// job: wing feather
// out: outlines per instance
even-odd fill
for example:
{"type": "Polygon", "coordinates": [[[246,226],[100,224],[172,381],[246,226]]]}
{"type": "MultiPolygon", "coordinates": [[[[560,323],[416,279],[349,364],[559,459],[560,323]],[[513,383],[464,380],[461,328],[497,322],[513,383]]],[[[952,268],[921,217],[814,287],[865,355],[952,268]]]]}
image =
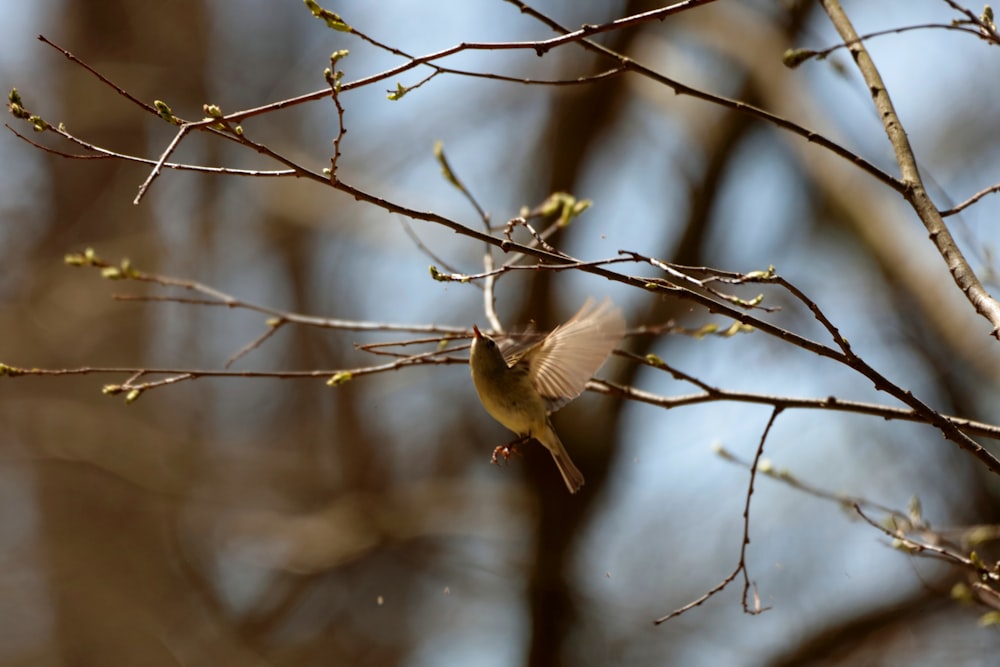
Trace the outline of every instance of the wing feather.
{"type": "Polygon", "coordinates": [[[588,298],[579,311],[569,320],[554,330],[533,348],[523,355],[523,361],[529,364],[532,379],[537,390],[547,400],[551,410],[556,410],[581,394],[585,388],[587,382],[600,367],[625,334],[625,322],[620,310],[607,298],[595,306],[593,299],[588,298]]]}

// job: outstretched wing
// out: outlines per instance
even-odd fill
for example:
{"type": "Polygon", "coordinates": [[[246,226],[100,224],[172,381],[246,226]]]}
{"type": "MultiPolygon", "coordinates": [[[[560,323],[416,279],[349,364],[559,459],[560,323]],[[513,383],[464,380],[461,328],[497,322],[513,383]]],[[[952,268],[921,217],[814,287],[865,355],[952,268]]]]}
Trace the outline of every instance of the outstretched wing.
{"type": "Polygon", "coordinates": [[[550,410],[556,410],[581,394],[587,382],[603,363],[625,334],[625,322],[620,310],[607,298],[595,306],[593,299],[588,298],[579,311],[569,320],[554,330],[533,348],[525,353],[519,363],[528,363],[535,388],[547,400],[550,410]]]}
{"type": "Polygon", "coordinates": [[[504,336],[500,344],[501,351],[508,366],[513,366],[533,348],[539,344],[544,337],[543,333],[537,331],[535,324],[532,320],[524,330],[517,333],[510,333],[504,336]]]}

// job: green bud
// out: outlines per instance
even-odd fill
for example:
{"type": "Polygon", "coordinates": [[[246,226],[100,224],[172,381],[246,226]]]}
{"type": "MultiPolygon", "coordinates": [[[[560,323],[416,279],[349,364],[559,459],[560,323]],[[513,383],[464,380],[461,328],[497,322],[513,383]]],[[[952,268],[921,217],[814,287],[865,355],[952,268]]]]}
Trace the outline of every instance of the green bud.
{"type": "Polygon", "coordinates": [[[733,322],[727,329],[719,334],[727,337],[731,337],[739,333],[751,333],[755,330],[753,326],[744,324],[739,322],[733,322]]]}
{"type": "Polygon", "coordinates": [[[984,614],[979,618],[978,625],[981,627],[987,627],[1000,625],[1000,611],[992,611],[984,614]]]}
{"type": "Polygon", "coordinates": [[[572,216],[576,217],[583,213],[586,210],[590,208],[593,204],[592,200],[586,199],[578,200],[572,207],[572,216]]]}
{"type": "Polygon", "coordinates": [[[705,324],[701,328],[694,332],[693,337],[697,339],[701,339],[709,335],[713,334],[717,332],[719,328],[717,324],[713,323],[705,324]]]}
{"type": "Polygon", "coordinates": [[[9,377],[16,377],[25,374],[24,370],[16,367],[10,366],[6,364],[0,363],[0,377],[6,376],[9,377]]]}
{"type": "Polygon", "coordinates": [[[552,193],[539,207],[540,214],[544,216],[551,216],[561,211],[566,195],[565,193],[558,192],[556,193],[552,193]]]}
{"type": "Polygon", "coordinates": [[[159,100],[154,100],[154,107],[162,119],[173,124],[177,125],[181,122],[173,115],[171,108],[164,102],[159,100]]]}
{"type": "Polygon", "coordinates": [[[818,55],[817,52],[809,49],[787,49],[782,56],[782,61],[783,65],[789,68],[796,68],[804,62],[818,55]]]}
{"type": "Polygon", "coordinates": [[[966,536],[966,541],[972,546],[976,546],[993,540],[998,538],[996,527],[990,526],[977,526],[970,531],[966,536]]]}
{"type": "Polygon", "coordinates": [[[22,100],[16,88],[11,88],[8,94],[8,108],[10,112],[15,118],[22,119],[27,119],[31,116],[24,108],[22,100]]]}
{"type": "Polygon", "coordinates": [[[453,172],[449,164],[443,148],[443,141],[436,140],[433,147],[434,156],[442,170],[442,174],[448,182],[457,188],[462,189],[462,186],[453,172]]]}
{"type": "Polygon", "coordinates": [[[922,509],[920,499],[916,496],[912,496],[909,501],[908,506],[908,513],[910,520],[914,523],[920,523],[922,516],[922,509]]]}
{"type": "Polygon", "coordinates": [[[768,271],[755,271],[745,274],[744,278],[748,280],[769,280],[774,277],[775,269],[773,265],[768,268],[768,271]]]}
{"type": "Polygon", "coordinates": [[[854,500],[848,497],[841,496],[837,498],[842,510],[853,513],[854,511],[854,500]]]}
{"type": "Polygon", "coordinates": [[[344,22],[339,15],[322,7],[314,0],[304,0],[304,4],[316,18],[324,21],[329,28],[343,32],[352,32],[351,27],[344,22]]]}
{"type": "Polygon", "coordinates": [[[714,454],[726,460],[732,461],[735,460],[735,456],[720,443],[713,443],[711,447],[714,454]]]}
{"type": "Polygon", "coordinates": [[[950,597],[953,599],[961,602],[970,603],[974,601],[972,590],[968,585],[963,582],[958,582],[950,589],[950,597]]]}
{"type": "Polygon", "coordinates": [[[403,97],[407,93],[409,89],[405,87],[401,84],[397,82],[397,87],[395,91],[387,91],[387,98],[391,101],[397,101],[403,97]]]}
{"type": "Polygon", "coordinates": [[[353,377],[350,372],[342,371],[333,375],[327,382],[327,386],[333,387],[341,385],[351,380],[353,377]]]}
{"type": "Polygon", "coordinates": [[[661,368],[665,368],[666,366],[665,362],[661,358],[654,354],[651,353],[646,355],[645,359],[648,364],[654,367],[661,368]]]}

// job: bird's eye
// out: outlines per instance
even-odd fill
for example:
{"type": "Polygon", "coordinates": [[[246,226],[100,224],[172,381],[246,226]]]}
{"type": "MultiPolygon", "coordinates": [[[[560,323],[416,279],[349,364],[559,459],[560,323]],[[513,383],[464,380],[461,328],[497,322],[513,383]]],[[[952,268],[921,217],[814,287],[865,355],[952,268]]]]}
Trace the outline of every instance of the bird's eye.
{"type": "Polygon", "coordinates": [[[487,339],[487,347],[492,348],[496,347],[496,345],[495,341],[491,339],[487,339]]]}

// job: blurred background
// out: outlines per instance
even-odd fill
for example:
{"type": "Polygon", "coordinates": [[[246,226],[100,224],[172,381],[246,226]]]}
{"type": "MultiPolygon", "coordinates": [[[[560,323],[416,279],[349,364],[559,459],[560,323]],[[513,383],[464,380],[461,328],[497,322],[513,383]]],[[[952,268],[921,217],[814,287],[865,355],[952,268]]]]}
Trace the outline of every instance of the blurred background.
{"type": "MultiPolygon", "coordinates": [[[[547,453],[532,445],[505,467],[490,466],[490,451],[511,439],[479,406],[465,365],[408,368],[328,388],[322,380],[206,379],[148,392],[131,406],[99,390],[126,375],[0,378],[0,661],[4,665],[804,665],[986,665],[1000,648],[997,630],[976,626],[982,610],[948,600],[957,571],[892,550],[884,536],[834,505],[762,478],[754,493],[747,564],[768,612],[752,617],[741,611],[741,579],[713,600],[659,627],[651,622],[717,585],[738,563],[748,472],[712,453],[715,445],[750,459],[771,411],[766,407],[720,402],[668,411],[588,393],[562,411],[555,422],[588,484],[569,497],[547,453]]],[[[431,149],[441,140],[454,168],[498,224],[563,189],[595,205],[552,243],[579,258],[598,259],[628,249],[687,264],[750,272],[771,266],[814,298],[870,364],[941,411],[996,423],[1000,353],[900,197],[842,159],[768,125],[629,75],[577,87],[549,87],[442,75],[394,103],[385,98],[395,79],[343,94],[347,125],[339,177],[385,199],[480,226],[474,211],[441,176],[431,149]]],[[[159,293],[63,265],[63,254],[92,247],[111,262],[127,256],[141,269],[200,281],[241,298],[290,311],[336,318],[470,327],[485,322],[480,289],[436,282],[401,218],[310,182],[166,172],[138,207],[131,204],[147,169],[110,160],[67,160],[40,151],[6,131],[0,135],[0,363],[53,369],[86,366],[215,368],[266,328],[262,315],[182,304],[114,302],[112,293],[159,293]]],[[[347,48],[345,82],[382,71],[402,61],[316,21],[300,2],[46,0],[3,4],[0,81],[19,90],[28,109],[99,146],[155,158],[174,134],[37,39],[43,33],[144,101],[164,100],[184,119],[200,118],[206,101],[233,112],[320,89],[331,51],[347,48]]],[[[756,104],[832,137],[893,174],[899,173],[865,87],[846,52],[789,71],[780,62],[786,48],[831,46],[838,40],[817,2],[718,2],[666,20],[596,37],[599,41],[689,85],[756,104]]],[[[915,495],[938,527],[999,522],[997,481],[932,429],[849,414],[789,410],[774,426],[765,456],[805,481],[903,509],[915,495]]],[[[997,51],[968,33],[931,29],[875,38],[869,43],[939,206],[945,208],[1000,180],[997,51]]],[[[626,343],[721,388],[794,396],[890,402],[855,374],[756,332],[732,337],[635,336],[626,343]]],[[[350,0],[329,6],[360,31],[415,56],[464,42],[544,39],[551,31],[501,0],[369,3],[350,0]]],[[[614,298],[632,326],[669,322],[692,328],[730,322],[682,302],[574,273],[522,273],[498,281],[498,311],[505,324],[557,325],[590,296],[614,298]]],[[[288,328],[236,365],[253,370],[335,369],[376,362],[353,346],[401,336],[288,328]]],[[[246,121],[247,135],[317,170],[328,165],[338,117],[327,100],[246,121]]],[[[443,62],[450,67],[543,79],[568,79],[603,71],[609,64],[573,44],[547,53],[472,50],[443,62]]],[[[994,195],[947,221],[979,275],[995,290],[998,199],[994,195]]],[[[844,3],[860,33],[961,18],[942,0],[844,3]]],[[[571,27],[654,9],[655,3],[546,0],[533,5],[571,27]]],[[[177,161],[260,169],[280,167],[231,143],[199,135],[183,143],[177,161]]],[[[462,272],[481,271],[484,246],[422,221],[412,223],[421,242],[462,272]]],[[[664,395],[692,393],[695,388],[614,358],[601,375],[664,395]]],[[[826,342],[809,313],[776,291],[777,323],[826,342]]],[[[411,86],[430,72],[410,71],[397,82],[411,86]]]]}

